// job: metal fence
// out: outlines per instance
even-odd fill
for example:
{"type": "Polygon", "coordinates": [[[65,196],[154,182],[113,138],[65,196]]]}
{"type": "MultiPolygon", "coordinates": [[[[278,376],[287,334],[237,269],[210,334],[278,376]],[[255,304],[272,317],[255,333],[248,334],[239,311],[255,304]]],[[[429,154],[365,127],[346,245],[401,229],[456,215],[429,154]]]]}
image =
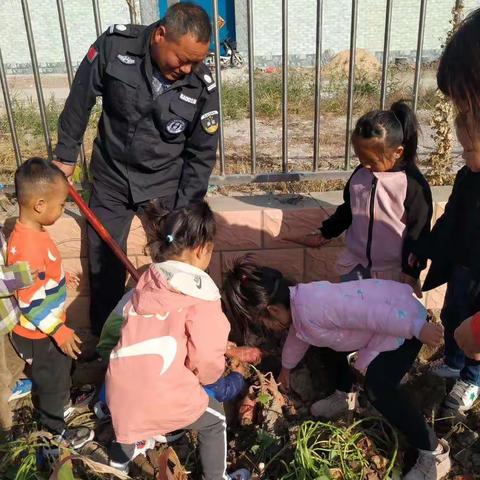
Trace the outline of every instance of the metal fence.
{"type": "MultiPolygon", "coordinates": [[[[250,175],[226,175],[224,131],[220,127],[219,155],[220,175],[212,176],[211,180],[212,184],[235,184],[253,182],[261,182],[343,178],[347,175],[351,161],[351,144],[350,140],[352,125],[355,74],[355,59],[359,0],[351,0],[350,57],[347,92],[348,96],[346,113],[344,171],[334,170],[319,170],[320,147],[321,91],[322,40],[324,0],[317,0],[316,25],[315,87],[312,167],[310,171],[289,172],[288,151],[288,0],[282,0],[282,168],[280,172],[257,173],[255,94],[254,69],[254,15],[253,2],[262,0],[247,0],[249,87],[250,143],[251,167],[250,175]]],[[[51,138],[48,130],[46,112],[28,4],[28,0],[21,1],[36,90],[47,155],[51,158],[52,154],[51,138]]],[[[384,108],[386,99],[393,0],[386,0],[384,42],[381,76],[380,108],[384,108]]],[[[417,108],[427,5],[427,0],[420,0],[419,10],[418,33],[412,103],[415,110],[417,108]]],[[[7,116],[17,163],[21,163],[21,155],[3,59],[0,50],[0,79],[4,97],[7,116]]],[[[73,80],[73,72],[63,0],[56,0],[68,80],[70,86],[73,80]]],[[[215,47],[215,58],[220,59],[219,25],[218,5],[217,0],[212,0],[215,47]]],[[[98,0],[92,0],[92,5],[97,36],[102,33],[102,28],[98,0]]],[[[221,67],[220,61],[215,61],[215,72],[219,96],[222,97],[221,67]]],[[[129,1],[131,23],[135,22],[137,14],[129,1]]],[[[83,166],[86,166],[85,152],[83,145],[79,156],[83,166]]],[[[222,105],[220,101],[220,116],[223,124],[222,105]]]]}

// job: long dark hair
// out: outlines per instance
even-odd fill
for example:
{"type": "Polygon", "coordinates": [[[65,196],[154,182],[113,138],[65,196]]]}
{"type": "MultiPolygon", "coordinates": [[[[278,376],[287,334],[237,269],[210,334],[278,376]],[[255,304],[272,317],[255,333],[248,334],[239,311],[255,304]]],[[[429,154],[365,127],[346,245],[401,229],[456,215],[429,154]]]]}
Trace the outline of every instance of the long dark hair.
{"type": "Polygon", "coordinates": [[[284,277],[280,271],[269,267],[260,266],[254,261],[252,256],[248,255],[235,260],[232,266],[224,276],[223,291],[222,297],[227,314],[243,336],[249,331],[249,327],[257,322],[260,316],[268,316],[267,307],[271,305],[281,305],[288,309],[290,308],[290,293],[289,288],[293,283],[284,277]]]}
{"type": "Polygon", "coordinates": [[[202,201],[183,208],[171,211],[165,210],[152,201],[145,209],[142,220],[147,235],[147,244],[146,248],[154,262],[161,262],[180,255],[186,249],[193,249],[213,242],[216,231],[216,224],[213,213],[208,204],[202,201]]]}
{"type": "Polygon", "coordinates": [[[402,145],[404,149],[403,158],[403,163],[415,163],[417,156],[419,126],[418,121],[412,109],[403,101],[399,101],[392,104],[390,110],[377,110],[371,111],[365,114],[357,121],[352,137],[384,139],[386,146],[390,148],[397,148],[402,145]]]}
{"type": "Polygon", "coordinates": [[[472,112],[477,122],[480,122],[480,9],[476,9],[465,18],[448,42],[441,56],[437,73],[437,81],[439,89],[447,96],[451,98],[458,107],[466,108],[472,112]]]}

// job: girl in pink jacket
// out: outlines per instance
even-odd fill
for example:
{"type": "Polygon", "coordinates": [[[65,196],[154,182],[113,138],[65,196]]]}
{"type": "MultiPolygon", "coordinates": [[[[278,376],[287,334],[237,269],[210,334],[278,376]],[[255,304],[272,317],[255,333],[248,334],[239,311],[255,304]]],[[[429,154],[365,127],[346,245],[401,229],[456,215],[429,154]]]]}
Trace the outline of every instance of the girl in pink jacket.
{"type": "Polygon", "coordinates": [[[226,421],[222,404],[207,394],[203,387],[214,383],[222,377],[225,369],[225,354],[230,326],[222,311],[219,290],[206,271],[211,259],[216,226],[213,214],[206,202],[202,202],[167,214],[160,212],[152,204],[145,213],[144,224],[147,234],[149,251],[154,262],[140,279],[131,297],[124,306],[120,339],[110,355],[108,371],[106,377],[106,394],[116,438],[111,450],[111,465],[127,472],[129,463],[138,453],[152,447],[156,439],[161,440],[169,432],[184,428],[198,431],[199,446],[204,480],[247,479],[247,471],[238,471],[230,476],[226,474],[226,421]]]}
{"type": "Polygon", "coordinates": [[[439,480],[450,470],[449,447],[445,440],[438,439],[419,410],[412,404],[399,387],[401,380],[411,367],[423,343],[434,346],[442,343],[442,326],[427,322],[427,311],[414,296],[412,286],[388,280],[369,279],[334,284],[326,281],[292,285],[277,270],[259,266],[246,257],[237,261],[225,278],[224,301],[232,314],[232,321],[238,322],[241,330],[248,331],[249,325],[260,325],[271,331],[289,331],[282,352],[282,370],[278,379],[288,391],[290,370],[296,367],[311,345],[325,348],[326,369],[332,375],[336,390],[332,395],[313,404],[311,410],[313,416],[332,418],[347,410],[349,394],[352,390],[353,380],[347,357],[348,353],[358,351],[355,367],[365,373],[365,389],[372,404],[396,427],[404,434],[410,445],[419,449],[420,454],[416,465],[404,478],[408,480],[439,480]]]}

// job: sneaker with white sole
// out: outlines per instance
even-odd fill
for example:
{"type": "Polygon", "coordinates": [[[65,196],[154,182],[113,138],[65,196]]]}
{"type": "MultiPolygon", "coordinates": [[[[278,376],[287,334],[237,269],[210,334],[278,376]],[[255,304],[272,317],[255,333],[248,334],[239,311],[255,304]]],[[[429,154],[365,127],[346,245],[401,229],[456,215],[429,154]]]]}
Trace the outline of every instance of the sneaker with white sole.
{"type": "Polygon", "coordinates": [[[440,362],[442,363],[433,366],[430,370],[430,372],[442,378],[446,378],[457,379],[460,377],[460,369],[455,369],[450,367],[443,362],[440,362]]]}
{"type": "Polygon", "coordinates": [[[155,439],[148,439],[150,440],[136,442],[134,448],[133,452],[127,457],[125,452],[118,443],[114,442],[112,446],[111,454],[113,458],[110,459],[109,465],[114,468],[124,473],[129,473],[129,468],[130,464],[134,459],[140,455],[146,456],[146,452],[151,449],[155,447],[155,439]]]}
{"type": "Polygon", "coordinates": [[[452,389],[444,401],[445,406],[463,412],[470,410],[480,394],[480,387],[465,381],[459,379],[455,383],[452,389]]]}
{"type": "Polygon", "coordinates": [[[27,379],[18,380],[12,390],[12,393],[8,400],[9,402],[23,398],[31,394],[32,386],[31,380],[27,379]]]}
{"type": "Polygon", "coordinates": [[[439,443],[443,449],[440,453],[421,450],[420,449],[417,461],[413,468],[404,476],[404,480],[440,480],[446,477],[450,470],[451,469],[450,450],[448,443],[444,440],[440,438],[439,443]]]}
{"type": "Polygon", "coordinates": [[[95,387],[92,385],[85,385],[78,390],[76,395],[70,403],[65,407],[64,412],[64,420],[67,421],[71,419],[78,410],[88,406],[91,402],[95,395],[96,391],[95,387]]]}
{"type": "Polygon", "coordinates": [[[228,479],[231,480],[250,480],[251,478],[251,474],[247,469],[241,468],[243,469],[239,469],[234,472],[230,474],[227,474],[228,479]]]}
{"type": "Polygon", "coordinates": [[[327,397],[312,404],[310,411],[313,417],[320,417],[328,419],[333,419],[348,411],[349,403],[349,393],[336,390],[334,393],[327,397]]]}

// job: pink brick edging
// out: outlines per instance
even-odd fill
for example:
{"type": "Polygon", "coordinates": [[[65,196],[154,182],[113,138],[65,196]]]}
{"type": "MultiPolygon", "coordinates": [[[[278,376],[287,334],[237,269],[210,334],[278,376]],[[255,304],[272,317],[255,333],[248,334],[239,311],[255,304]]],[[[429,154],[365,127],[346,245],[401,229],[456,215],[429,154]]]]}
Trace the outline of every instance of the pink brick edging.
{"type": "MultiPolygon", "coordinates": [[[[222,276],[233,259],[248,252],[254,254],[258,262],[278,269],[297,282],[306,282],[324,279],[334,281],[338,280],[335,270],[335,261],[342,247],[342,239],[336,239],[320,249],[301,248],[281,239],[288,235],[308,233],[318,227],[325,218],[333,212],[342,199],[342,192],[327,192],[304,197],[300,202],[292,202],[292,196],[218,197],[208,199],[217,218],[218,228],[215,249],[210,268],[210,273],[216,282],[220,285],[222,276]]],[[[86,256],[85,221],[78,213],[66,212],[64,216],[53,226],[49,230],[61,253],[66,271],[77,273],[81,279],[79,288],[75,291],[69,290],[68,311],[69,323],[80,328],[89,325],[88,310],[89,303],[88,264],[86,256]]],[[[128,238],[127,251],[130,258],[137,268],[141,268],[151,262],[144,252],[145,236],[139,220],[135,218],[128,238]]],[[[442,214],[450,191],[449,187],[433,188],[435,204],[434,221],[442,214]]],[[[442,305],[445,286],[425,295],[424,302],[427,308],[440,309],[442,305]]],[[[14,219],[9,219],[6,223],[6,228],[11,225],[14,219]]]]}

